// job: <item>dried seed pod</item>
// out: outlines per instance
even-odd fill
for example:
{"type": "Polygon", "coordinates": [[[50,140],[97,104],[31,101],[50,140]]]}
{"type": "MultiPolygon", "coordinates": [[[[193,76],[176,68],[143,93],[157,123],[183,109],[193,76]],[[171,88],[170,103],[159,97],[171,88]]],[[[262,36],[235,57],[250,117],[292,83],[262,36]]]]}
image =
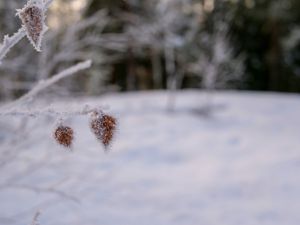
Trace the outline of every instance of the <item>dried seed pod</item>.
{"type": "Polygon", "coordinates": [[[101,113],[99,113],[95,111],[96,112],[93,112],[91,121],[90,122],[90,126],[92,131],[95,135],[98,140],[100,140],[106,149],[108,148],[114,136],[116,128],[116,119],[113,117],[109,115],[101,113]]]}
{"type": "Polygon", "coordinates": [[[67,126],[59,125],[56,129],[54,133],[54,137],[57,142],[58,143],[63,146],[66,147],[71,147],[74,137],[74,132],[72,128],[67,126]]]}
{"type": "Polygon", "coordinates": [[[48,29],[44,22],[45,20],[43,5],[31,0],[28,3],[23,9],[19,10],[17,14],[21,20],[24,27],[26,31],[27,37],[38,52],[40,50],[42,38],[44,34],[47,30],[48,29]]]}

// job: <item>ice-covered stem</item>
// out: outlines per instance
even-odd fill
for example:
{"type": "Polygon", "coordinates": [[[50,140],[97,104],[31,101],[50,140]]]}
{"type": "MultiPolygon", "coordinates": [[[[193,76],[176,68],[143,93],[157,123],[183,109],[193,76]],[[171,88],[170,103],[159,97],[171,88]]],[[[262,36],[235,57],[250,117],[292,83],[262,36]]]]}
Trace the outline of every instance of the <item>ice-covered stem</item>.
{"type": "Polygon", "coordinates": [[[3,59],[13,46],[17,44],[22,38],[26,36],[26,32],[24,28],[22,27],[13,35],[9,37],[8,35],[5,36],[2,45],[0,47],[0,65],[3,59]]]}
{"type": "Polygon", "coordinates": [[[64,111],[60,111],[52,107],[47,108],[39,110],[21,110],[15,109],[9,110],[2,112],[0,112],[0,116],[14,116],[33,117],[47,116],[56,117],[68,117],[81,116],[85,116],[93,113],[94,112],[101,112],[103,108],[97,107],[91,107],[87,105],[81,109],[64,111]]]}
{"type": "Polygon", "coordinates": [[[40,211],[37,211],[34,216],[32,220],[31,225],[39,225],[38,220],[38,219],[40,215],[40,211]]]}
{"type": "Polygon", "coordinates": [[[19,102],[25,101],[29,99],[30,99],[46,88],[50,86],[67,77],[71,76],[80,71],[83,70],[90,68],[92,64],[92,61],[90,60],[86,60],[86,61],[79,63],[67,69],[66,69],[50,78],[46,80],[43,80],[39,81],[37,85],[31,90],[26,94],[17,101],[19,102]]]}
{"type": "Polygon", "coordinates": [[[67,77],[71,76],[80,71],[90,68],[92,64],[92,60],[86,60],[66,69],[51,77],[46,80],[42,80],[38,82],[36,86],[32,88],[29,92],[10,104],[6,106],[4,106],[4,110],[6,111],[8,110],[12,110],[20,104],[29,100],[48,87],[67,77]]]}

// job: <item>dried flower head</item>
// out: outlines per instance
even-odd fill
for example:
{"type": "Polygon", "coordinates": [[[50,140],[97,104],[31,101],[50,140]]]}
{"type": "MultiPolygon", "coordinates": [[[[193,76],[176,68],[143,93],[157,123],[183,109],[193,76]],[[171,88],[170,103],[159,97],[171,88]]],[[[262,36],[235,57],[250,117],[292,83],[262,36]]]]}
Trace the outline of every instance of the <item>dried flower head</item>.
{"type": "Polygon", "coordinates": [[[18,10],[17,14],[21,20],[27,35],[27,37],[37,51],[40,51],[41,46],[41,42],[44,34],[47,30],[48,29],[46,25],[45,24],[45,13],[43,3],[39,1],[30,0],[25,6],[22,10],[18,10]]]}
{"type": "Polygon", "coordinates": [[[74,133],[72,128],[67,126],[60,125],[55,129],[54,136],[55,140],[61,145],[65,147],[71,147],[74,137],[74,133]]]}
{"type": "Polygon", "coordinates": [[[116,119],[113,117],[109,115],[101,113],[95,111],[95,112],[92,113],[91,121],[90,122],[90,126],[92,131],[95,135],[98,140],[100,140],[106,149],[108,148],[110,144],[113,139],[115,133],[116,127],[116,119]]]}

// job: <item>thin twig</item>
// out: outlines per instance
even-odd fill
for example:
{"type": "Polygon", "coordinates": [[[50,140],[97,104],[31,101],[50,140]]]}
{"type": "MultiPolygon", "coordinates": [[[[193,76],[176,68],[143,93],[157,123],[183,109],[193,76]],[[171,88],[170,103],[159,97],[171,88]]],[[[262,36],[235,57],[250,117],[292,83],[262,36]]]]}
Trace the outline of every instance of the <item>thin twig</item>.
{"type": "Polygon", "coordinates": [[[80,110],[76,110],[60,111],[54,108],[49,108],[41,110],[17,110],[19,109],[13,110],[9,110],[4,112],[0,112],[0,116],[14,116],[33,117],[48,116],[57,117],[61,117],[68,116],[66,117],[82,116],[87,115],[95,111],[97,111],[98,112],[103,110],[105,108],[103,107],[99,107],[97,108],[86,105],[80,110]]]}
{"type": "Polygon", "coordinates": [[[39,212],[41,211],[37,211],[34,216],[32,220],[31,225],[39,225],[38,220],[39,217],[41,213],[39,212]]]}
{"type": "Polygon", "coordinates": [[[0,47],[0,64],[3,59],[7,54],[11,48],[19,42],[22,38],[26,36],[26,32],[24,28],[22,27],[14,34],[10,37],[7,34],[4,38],[4,40],[0,47]]]}
{"type": "Polygon", "coordinates": [[[12,109],[18,105],[31,99],[39,93],[48,87],[65,78],[75,74],[76,73],[82,70],[84,70],[90,68],[92,64],[91,60],[87,60],[87,61],[82,62],[75,65],[53,76],[46,80],[42,80],[38,82],[36,86],[26,94],[20,98],[6,106],[2,107],[7,110],[1,110],[6,112],[0,114],[8,114],[12,109]]]}
{"type": "Polygon", "coordinates": [[[46,88],[61,80],[74,74],[82,70],[84,70],[90,68],[92,64],[91,60],[87,60],[87,61],[82,62],[75,65],[67,69],[66,69],[50,78],[46,80],[43,80],[39,81],[37,85],[30,91],[18,100],[18,102],[21,102],[31,98],[35,96],[40,92],[46,88]]]}

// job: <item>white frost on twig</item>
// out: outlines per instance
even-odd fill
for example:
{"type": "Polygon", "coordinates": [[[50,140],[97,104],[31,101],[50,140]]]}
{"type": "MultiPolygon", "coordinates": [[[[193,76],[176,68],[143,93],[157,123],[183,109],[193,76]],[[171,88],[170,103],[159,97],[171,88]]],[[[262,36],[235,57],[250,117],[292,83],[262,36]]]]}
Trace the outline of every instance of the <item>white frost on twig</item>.
{"type": "Polygon", "coordinates": [[[92,62],[91,60],[87,60],[87,61],[82,62],[75,65],[67,69],[66,69],[50,78],[46,80],[43,80],[39,81],[37,85],[30,91],[25,95],[18,100],[20,103],[20,101],[24,101],[33,97],[46,88],[61,80],[74,74],[82,70],[84,70],[90,68],[92,64],[92,62]]]}
{"type": "Polygon", "coordinates": [[[39,93],[48,87],[63,79],[73,75],[78,72],[82,70],[84,70],[90,68],[92,64],[92,60],[88,60],[83,62],[82,62],[75,65],[67,69],[66,69],[59,73],[53,76],[46,80],[42,80],[38,82],[36,86],[33,88],[26,94],[20,98],[13,102],[7,106],[4,106],[5,112],[1,113],[0,114],[1,115],[9,114],[13,110],[21,104],[31,99],[39,93]]]}
{"type": "Polygon", "coordinates": [[[38,220],[38,219],[40,215],[40,211],[37,211],[34,216],[32,220],[31,225],[39,225],[38,220]]]}
{"type": "Polygon", "coordinates": [[[4,38],[4,40],[1,46],[0,47],[0,64],[3,59],[13,46],[17,44],[22,38],[26,36],[26,32],[24,28],[22,27],[14,34],[10,37],[7,34],[4,38]]]}
{"type": "Polygon", "coordinates": [[[91,114],[96,111],[97,112],[101,112],[105,108],[103,107],[92,107],[88,105],[85,105],[82,109],[78,109],[65,111],[60,111],[51,107],[45,109],[37,110],[11,110],[4,112],[0,112],[0,116],[14,116],[33,117],[46,116],[62,118],[62,117],[66,117],[83,116],[91,114]]]}

